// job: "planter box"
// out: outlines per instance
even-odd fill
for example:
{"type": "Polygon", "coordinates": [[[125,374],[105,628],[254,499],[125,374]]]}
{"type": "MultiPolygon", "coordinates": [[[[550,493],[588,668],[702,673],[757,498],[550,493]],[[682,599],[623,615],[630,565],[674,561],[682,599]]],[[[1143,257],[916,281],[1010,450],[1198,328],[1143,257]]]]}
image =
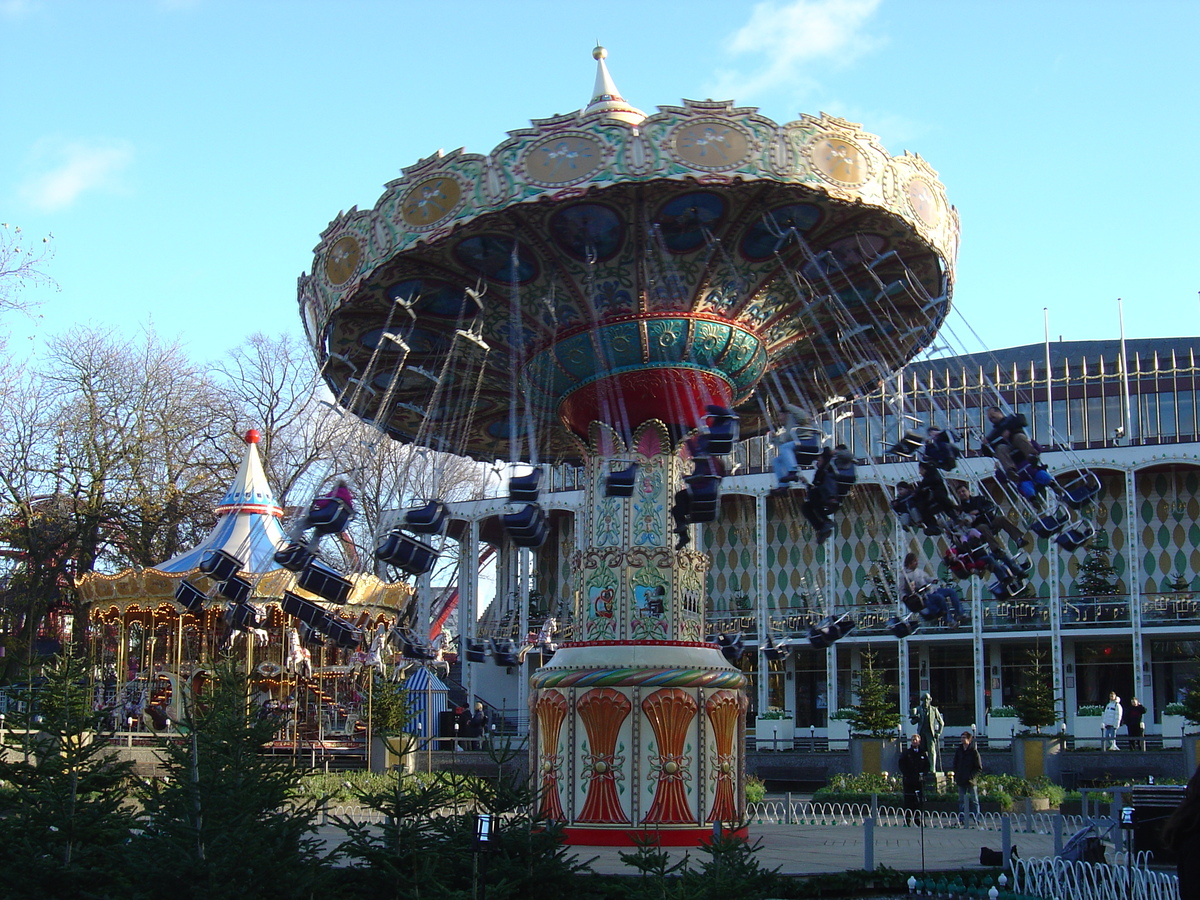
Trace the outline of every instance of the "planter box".
{"type": "Polygon", "coordinates": [[[755,728],[756,749],[760,751],[767,750],[792,750],[795,731],[794,721],[790,719],[770,719],[756,718],[755,728]]]}
{"type": "Polygon", "coordinates": [[[846,747],[850,736],[850,724],[847,720],[839,719],[830,719],[828,723],[827,733],[830,749],[846,747]]]}
{"type": "Polygon", "coordinates": [[[1054,764],[1062,746],[1055,735],[1034,735],[1018,735],[1012,739],[1012,748],[1015,774],[1019,777],[1033,779],[1044,776],[1054,779],[1058,776],[1058,767],[1054,764]]]}
{"type": "Polygon", "coordinates": [[[1174,715],[1163,715],[1161,729],[1164,749],[1179,747],[1182,735],[1187,729],[1187,721],[1184,716],[1174,715]]]}
{"type": "Polygon", "coordinates": [[[988,739],[988,746],[992,748],[1000,748],[1009,746],[1015,729],[1022,727],[1017,717],[1005,716],[989,716],[985,732],[988,739]]]}
{"type": "Polygon", "coordinates": [[[1102,716],[1084,716],[1076,715],[1074,719],[1073,732],[1076,748],[1091,747],[1098,748],[1102,746],[1103,733],[1102,716]]]}
{"type": "Polygon", "coordinates": [[[371,741],[371,772],[385,773],[398,766],[408,775],[416,771],[416,736],[405,733],[383,736],[377,735],[371,741]]]}
{"type": "Polygon", "coordinates": [[[853,770],[866,774],[880,774],[884,772],[898,772],[899,744],[894,738],[854,737],[850,739],[851,765],[853,770]]]}

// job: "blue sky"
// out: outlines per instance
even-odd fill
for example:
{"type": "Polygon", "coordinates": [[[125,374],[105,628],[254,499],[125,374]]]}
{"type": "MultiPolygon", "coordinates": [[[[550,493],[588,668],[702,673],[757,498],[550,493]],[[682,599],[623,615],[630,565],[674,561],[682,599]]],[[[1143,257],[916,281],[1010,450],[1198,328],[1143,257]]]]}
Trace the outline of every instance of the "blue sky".
{"type": "Polygon", "coordinates": [[[1123,297],[1128,336],[1200,334],[1197,267],[1200,125],[1199,4],[1193,2],[832,0],[755,3],[712,0],[579,3],[246,0],[0,0],[0,73],[6,86],[0,130],[0,219],[55,238],[56,256],[48,267],[62,291],[31,293],[43,302],[41,320],[8,319],[17,352],[76,321],[133,330],[149,322],[166,335],[181,334],[196,357],[214,357],[255,331],[299,331],[294,278],[309,267],[319,234],[341,208],[371,206],[399,169],[442,148],[486,152],[530,119],[573,110],[588,102],[595,70],[590,51],[597,38],[609,49],[609,68],[627,100],[647,111],[688,98],[735,99],[781,122],[822,110],[861,122],[893,153],[915,150],[936,168],[963,220],[955,305],[991,348],[1042,339],[1042,306],[1050,306],[1052,332],[1074,340],[1117,336],[1116,297],[1123,297]]]}

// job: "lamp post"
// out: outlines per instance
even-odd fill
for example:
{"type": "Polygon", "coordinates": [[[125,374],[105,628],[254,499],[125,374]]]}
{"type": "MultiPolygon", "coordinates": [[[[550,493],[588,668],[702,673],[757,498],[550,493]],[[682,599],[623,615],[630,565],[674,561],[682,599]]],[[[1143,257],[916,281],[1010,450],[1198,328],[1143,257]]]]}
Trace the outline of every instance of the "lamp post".
{"type": "Polygon", "coordinates": [[[127,736],[128,748],[133,749],[133,730],[136,719],[131,716],[127,718],[127,729],[128,727],[127,736]]]}
{"type": "Polygon", "coordinates": [[[488,859],[487,853],[492,849],[492,815],[487,813],[480,813],[476,819],[474,863],[474,888],[473,893],[477,900],[486,900],[487,891],[486,886],[488,859]],[[479,865],[479,855],[483,853],[483,864],[479,865]]]}

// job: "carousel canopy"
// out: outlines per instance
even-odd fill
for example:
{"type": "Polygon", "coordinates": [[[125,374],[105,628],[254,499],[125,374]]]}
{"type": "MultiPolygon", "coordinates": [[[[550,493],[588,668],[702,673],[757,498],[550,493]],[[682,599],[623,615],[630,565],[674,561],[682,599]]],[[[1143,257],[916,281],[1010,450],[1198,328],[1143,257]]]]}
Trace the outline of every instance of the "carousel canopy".
{"type": "Polygon", "coordinates": [[[276,502],[263,470],[257,448],[259,433],[251,429],[245,437],[246,449],[239,471],[216,510],[219,518],[212,531],[203,542],[156,567],[161,572],[185,572],[196,568],[206,552],[213,549],[224,550],[243,562],[243,571],[254,573],[270,571],[278,567],[273,558],[276,549],[287,542],[280,523],[284,511],[276,502]]]}

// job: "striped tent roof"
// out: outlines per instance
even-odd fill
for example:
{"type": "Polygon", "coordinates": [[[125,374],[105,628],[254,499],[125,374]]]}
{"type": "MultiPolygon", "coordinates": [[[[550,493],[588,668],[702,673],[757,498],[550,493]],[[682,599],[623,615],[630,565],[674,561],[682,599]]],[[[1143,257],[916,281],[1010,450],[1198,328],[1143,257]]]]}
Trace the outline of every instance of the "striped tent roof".
{"type": "Polygon", "coordinates": [[[185,572],[196,568],[206,552],[211,549],[225,550],[243,562],[242,571],[252,573],[266,572],[279,568],[272,558],[276,549],[287,541],[280,523],[284,511],[277,503],[267,482],[257,449],[260,434],[252,429],[245,437],[246,449],[240,468],[230,487],[215,510],[219,517],[213,529],[204,541],[154,568],[163,572],[185,572]]]}

